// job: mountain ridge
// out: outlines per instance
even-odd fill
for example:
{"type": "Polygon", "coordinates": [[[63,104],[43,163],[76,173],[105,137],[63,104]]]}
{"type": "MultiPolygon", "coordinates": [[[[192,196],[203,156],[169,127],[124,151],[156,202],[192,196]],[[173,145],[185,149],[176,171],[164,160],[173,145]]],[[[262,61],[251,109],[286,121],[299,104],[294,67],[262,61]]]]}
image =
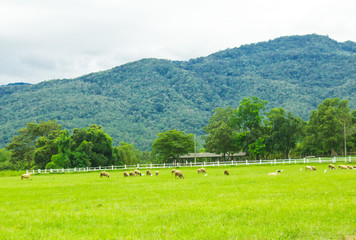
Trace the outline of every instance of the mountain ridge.
{"type": "Polygon", "coordinates": [[[351,109],[355,108],[356,62],[356,43],[350,42],[338,43],[327,36],[313,35],[281,37],[276,39],[220,51],[207,56],[183,61],[174,61],[161,59],[147,58],[95,73],[89,73],[78,78],[46,81],[31,85],[0,86],[0,147],[5,146],[16,132],[28,122],[55,119],[67,129],[87,127],[91,124],[100,124],[114,140],[115,145],[122,141],[133,143],[142,150],[149,149],[158,132],[173,129],[181,130],[201,136],[204,132],[202,127],[206,125],[215,108],[229,106],[236,107],[244,97],[255,96],[269,101],[268,108],[281,107],[307,120],[310,114],[324,99],[333,97],[348,98],[351,109]]]}

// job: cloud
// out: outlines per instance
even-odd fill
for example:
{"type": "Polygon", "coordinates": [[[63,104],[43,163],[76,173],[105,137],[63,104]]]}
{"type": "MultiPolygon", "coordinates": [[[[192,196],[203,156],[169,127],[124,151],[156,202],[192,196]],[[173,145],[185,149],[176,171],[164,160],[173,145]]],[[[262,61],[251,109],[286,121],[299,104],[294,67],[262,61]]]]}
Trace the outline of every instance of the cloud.
{"type": "Polygon", "coordinates": [[[55,1],[33,0],[22,1],[18,0],[3,0],[0,4],[0,84],[19,81],[34,83],[50,79],[69,78],[96,71],[103,70],[132,61],[150,57],[177,60],[184,60],[208,55],[214,52],[250,43],[269,40],[281,36],[315,33],[327,35],[339,41],[356,40],[356,17],[354,11],[356,4],[350,0],[330,1],[326,0],[322,1],[248,0],[237,1],[227,0],[183,0],[177,1],[155,0],[150,1],[136,0],[70,0],[55,1]]]}

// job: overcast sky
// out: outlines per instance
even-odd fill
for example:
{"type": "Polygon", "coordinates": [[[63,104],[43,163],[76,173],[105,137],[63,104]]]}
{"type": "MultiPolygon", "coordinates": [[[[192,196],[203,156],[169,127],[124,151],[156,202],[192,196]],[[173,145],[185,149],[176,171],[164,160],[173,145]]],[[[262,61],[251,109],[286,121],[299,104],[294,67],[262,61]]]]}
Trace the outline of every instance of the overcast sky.
{"type": "Polygon", "coordinates": [[[356,42],[356,0],[300,0],[296,1],[282,0],[117,0],[0,0],[0,84],[19,82],[37,83],[45,80],[77,77],[88,73],[107,69],[144,58],[159,58],[175,60],[185,60],[207,55],[228,48],[238,47],[244,44],[266,41],[282,36],[312,34],[328,35],[339,42],[350,40],[356,42]]]}

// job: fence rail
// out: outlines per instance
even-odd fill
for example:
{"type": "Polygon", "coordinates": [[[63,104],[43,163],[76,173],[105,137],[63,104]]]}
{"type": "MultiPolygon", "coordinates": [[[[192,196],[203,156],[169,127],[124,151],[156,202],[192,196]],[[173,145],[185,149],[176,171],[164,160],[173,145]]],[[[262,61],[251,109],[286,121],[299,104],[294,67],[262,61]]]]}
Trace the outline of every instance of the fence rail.
{"type": "Polygon", "coordinates": [[[58,173],[81,172],[98,171],[105,170],[146,169],[166,168],[181,167],[208,167],[231,166],[247,165],[280,164],[293,164],[322,163],[330,163],[343,162],[347,163],[356,162],[356,157],[348,157],[320,158],[286,159],[262,160],[247,160],[233,161],[201,162],[189,162],[187,161],[183,163],[174,163],[152,164],[120,165],[122,166],[104,166],[94,167],[59,169],[39,169],[27,170],[27,173],[30,172],[34,174],[51,173],[58,173]]]}

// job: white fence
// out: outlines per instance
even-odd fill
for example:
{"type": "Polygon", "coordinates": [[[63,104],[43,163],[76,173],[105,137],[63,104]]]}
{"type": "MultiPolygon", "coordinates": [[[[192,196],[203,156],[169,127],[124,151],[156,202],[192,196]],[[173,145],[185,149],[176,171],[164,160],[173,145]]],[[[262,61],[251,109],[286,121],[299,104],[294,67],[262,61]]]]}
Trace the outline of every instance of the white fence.
{"type": "MultiPolygon", "coordinates": [[[[293,164],[322,163],[330,163],[343,162],[347,163],[356,162],[356,157],[348,157],[320,158],[287,159],[261,160],[254,160],[232,161],[228,161],[220,162],[222,161],[212,162],[196,162],[174,163],[152,164],[123,165],[121,166],[105,166],[93,167],[61,169],[43,169],[31,170],[30,172],[34,174],[51,173],[58,173],[81,172],[97,171],[106,170],[113,170],[136,169],[151,169],[162,168],[185,167],[208,167],[231,166],[247,165],[278,164],[293,164]]],[[[27,169],[27,174],[29,171],[27,169]]]]}

